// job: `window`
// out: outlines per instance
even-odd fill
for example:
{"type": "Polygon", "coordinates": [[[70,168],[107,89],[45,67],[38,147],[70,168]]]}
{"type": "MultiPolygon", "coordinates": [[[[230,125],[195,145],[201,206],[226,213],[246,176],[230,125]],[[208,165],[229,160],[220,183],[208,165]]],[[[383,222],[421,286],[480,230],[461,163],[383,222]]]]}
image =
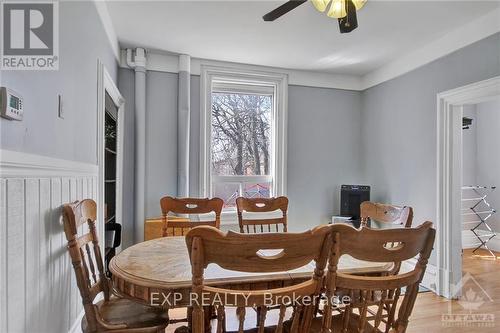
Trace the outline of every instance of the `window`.
{"type": "Polygon", "coordinates": [[[284,75],[234,72],[212,68],[203,68],[202,73],[202,101],[206,101],[202,109],[201,134],[201,196],[223,198],[225,211],[234,211],[236,198],[240,196],[251,197],[271,197],[285,194],[285,132],[286,119],[285,115],[286,99],[284,99],[286,78],[284,75]]]}

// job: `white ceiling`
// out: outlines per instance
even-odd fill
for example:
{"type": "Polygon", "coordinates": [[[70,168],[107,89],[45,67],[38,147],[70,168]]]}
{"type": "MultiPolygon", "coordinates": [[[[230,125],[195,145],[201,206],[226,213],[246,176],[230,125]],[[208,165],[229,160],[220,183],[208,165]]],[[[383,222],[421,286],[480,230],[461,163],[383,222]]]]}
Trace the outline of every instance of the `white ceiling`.
{"type": "Polygon", "coordinates": [[[151,49],[187,54],[193,57],[286,68],[319,71],[343,74],[364,75],[435,40],[469,22],[486,14],[500,5],[498,1],[381,1],[370,0],[358,13],[358,29],[349,34],[339,34],[337,21],[315,10],[311,3],[306,3],[274,22],[264,22],[261,16],[286,1],[211,1],[207,0],[189,1],[165,1],[111,1],[106,4],[116,33],[122,46],[139,46],[151,49]]]}

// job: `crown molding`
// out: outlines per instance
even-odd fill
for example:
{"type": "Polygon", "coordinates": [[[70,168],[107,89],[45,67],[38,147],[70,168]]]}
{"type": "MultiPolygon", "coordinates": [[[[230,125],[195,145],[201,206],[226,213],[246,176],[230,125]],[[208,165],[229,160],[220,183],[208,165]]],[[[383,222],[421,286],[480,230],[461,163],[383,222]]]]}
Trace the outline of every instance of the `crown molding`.
{"type": "Polygon", "coordinates": [[[100,19],[103,25],[106,34],[113,52],[116,59],[118,62],[120,59],[120,50],[118,38],[114,29],[110,15],[105,0],[93,0],[100,19]]]}
{"type": "MultiPolygon", "coordinates": [[[[200,75],[202,66],[212,66],[243,70],[256,71],[274,72],[288,75],[290,85],[329,88],[361,91],[361,76],[345,75],[326,73],[311,71],[287,69],[282,68],[245,64],[196,58],[191,58],[190,69],[192,75],[200,75]]],[[[150,50],[147,54],[147,70],[174,73],[178,73],[180,68],[179,61],[179,55],[159,53],[150,50]]],[[[129,68],[126,63],[126,51],[121,49],[120,66],[124,68],[129,68]]]]}
{"type": "Polygon", "coordinates": [[[254,65],[252,65],[228,62],[203,59],[193,58],[191,64],[191,74],[200,75],[202,65],[203,66],[209,66],[224,67],[232,69],[239,69],[251,71],[256,71],[275,72],[288,75],[288,84],[293,85],[328,88],[351,90],[361,90],[361,76],[334,74],[321,72],[289,69],[254,65]]]}
{"type": "Polygon", "coordinates": [[[362,77],[362,90],[364,90],[402,75],[427,64],[471,44],[494,34],[500,31],[500,7],[489,13],[452,31],[440,38],[432,42],[427,44],[421,48],[413,51],[404,56],[398,58],[398,59],[383,66],[378,69],[367,74],[362,77]]]}

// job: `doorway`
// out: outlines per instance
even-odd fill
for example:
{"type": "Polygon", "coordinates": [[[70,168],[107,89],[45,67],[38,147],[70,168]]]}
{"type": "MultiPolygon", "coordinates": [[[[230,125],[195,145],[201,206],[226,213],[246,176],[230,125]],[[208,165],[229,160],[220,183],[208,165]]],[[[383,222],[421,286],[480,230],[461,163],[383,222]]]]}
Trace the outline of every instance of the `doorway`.
{"type": "Polygon", "coordinates": [[[464,111],[464,106],[490,101],[500,96],[500,76],[489,79],[438,94],[437,99],[437,217],[436,225],[437,229],[436,247],[437,263],[436,293],[451,299],[454,295],[454,286],[458,284],[462,276],[462,260],[461,256],[462,240],[462,179],[462,119],[464,111]]]}
{"type": "Polygon", "coordinates": [[[498,143],[500,139],[500,96],[495,99],[475,104],[468,104],[463,106],[462,123],[462,241],[462,250],[469,249],[468,253],[483,258],[488,257],[495,260],[497,255],[493,251],[498,250],[496,245],[498,241],[497,235],[500,225],[500,215],[496,214],[500,207],[500,193],[497,189],[500,185],[500,157],[498,143]]]}
{"type": "Polygon", "coordinates": [[[116,253],[120,251],[121,239],[122,211],[123,181],[122,177],[123,173],[123,148],[124,100],[108,72],[103,64],[99,61],[98,66],[98,148],[99,181],[98,194],[98,221],[103,221],[102,225],[104,237],[104,248],[102,249],[106,265],[106,272],[108,272],[108,265],[110,260],[116,253]]]}

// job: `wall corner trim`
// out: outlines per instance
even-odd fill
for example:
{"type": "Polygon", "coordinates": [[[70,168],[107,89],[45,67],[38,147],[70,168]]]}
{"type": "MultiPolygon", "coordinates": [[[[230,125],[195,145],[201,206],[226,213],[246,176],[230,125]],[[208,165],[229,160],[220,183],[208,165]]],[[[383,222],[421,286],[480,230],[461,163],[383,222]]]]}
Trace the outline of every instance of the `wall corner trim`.
{"type": "Polygon", "coordinates": [[[107,6],[105,1],[99,0],[93,0],[100,19],[103,25],[105,32],[107,36],[115,58],[119,62],[120,60],[120,50],[118,38],[111,19],[107,6]]]}
{"type": "Polygon", "coordinates": [[[0,178],[32,177],[36,176],[47,177],[83,176],[97,176],[98,172],[98,168],[97,164],[93,164],[66,160],[39,155],[13,151],[0,149],[0,178]]]}
{"type": "Polygon", "coordinates": [[[68,333],[82,333],[81,324],[81,322],[85,314],[85,312],[83,309],[78,315],[74,322],[73,323],[68,333]]]}

